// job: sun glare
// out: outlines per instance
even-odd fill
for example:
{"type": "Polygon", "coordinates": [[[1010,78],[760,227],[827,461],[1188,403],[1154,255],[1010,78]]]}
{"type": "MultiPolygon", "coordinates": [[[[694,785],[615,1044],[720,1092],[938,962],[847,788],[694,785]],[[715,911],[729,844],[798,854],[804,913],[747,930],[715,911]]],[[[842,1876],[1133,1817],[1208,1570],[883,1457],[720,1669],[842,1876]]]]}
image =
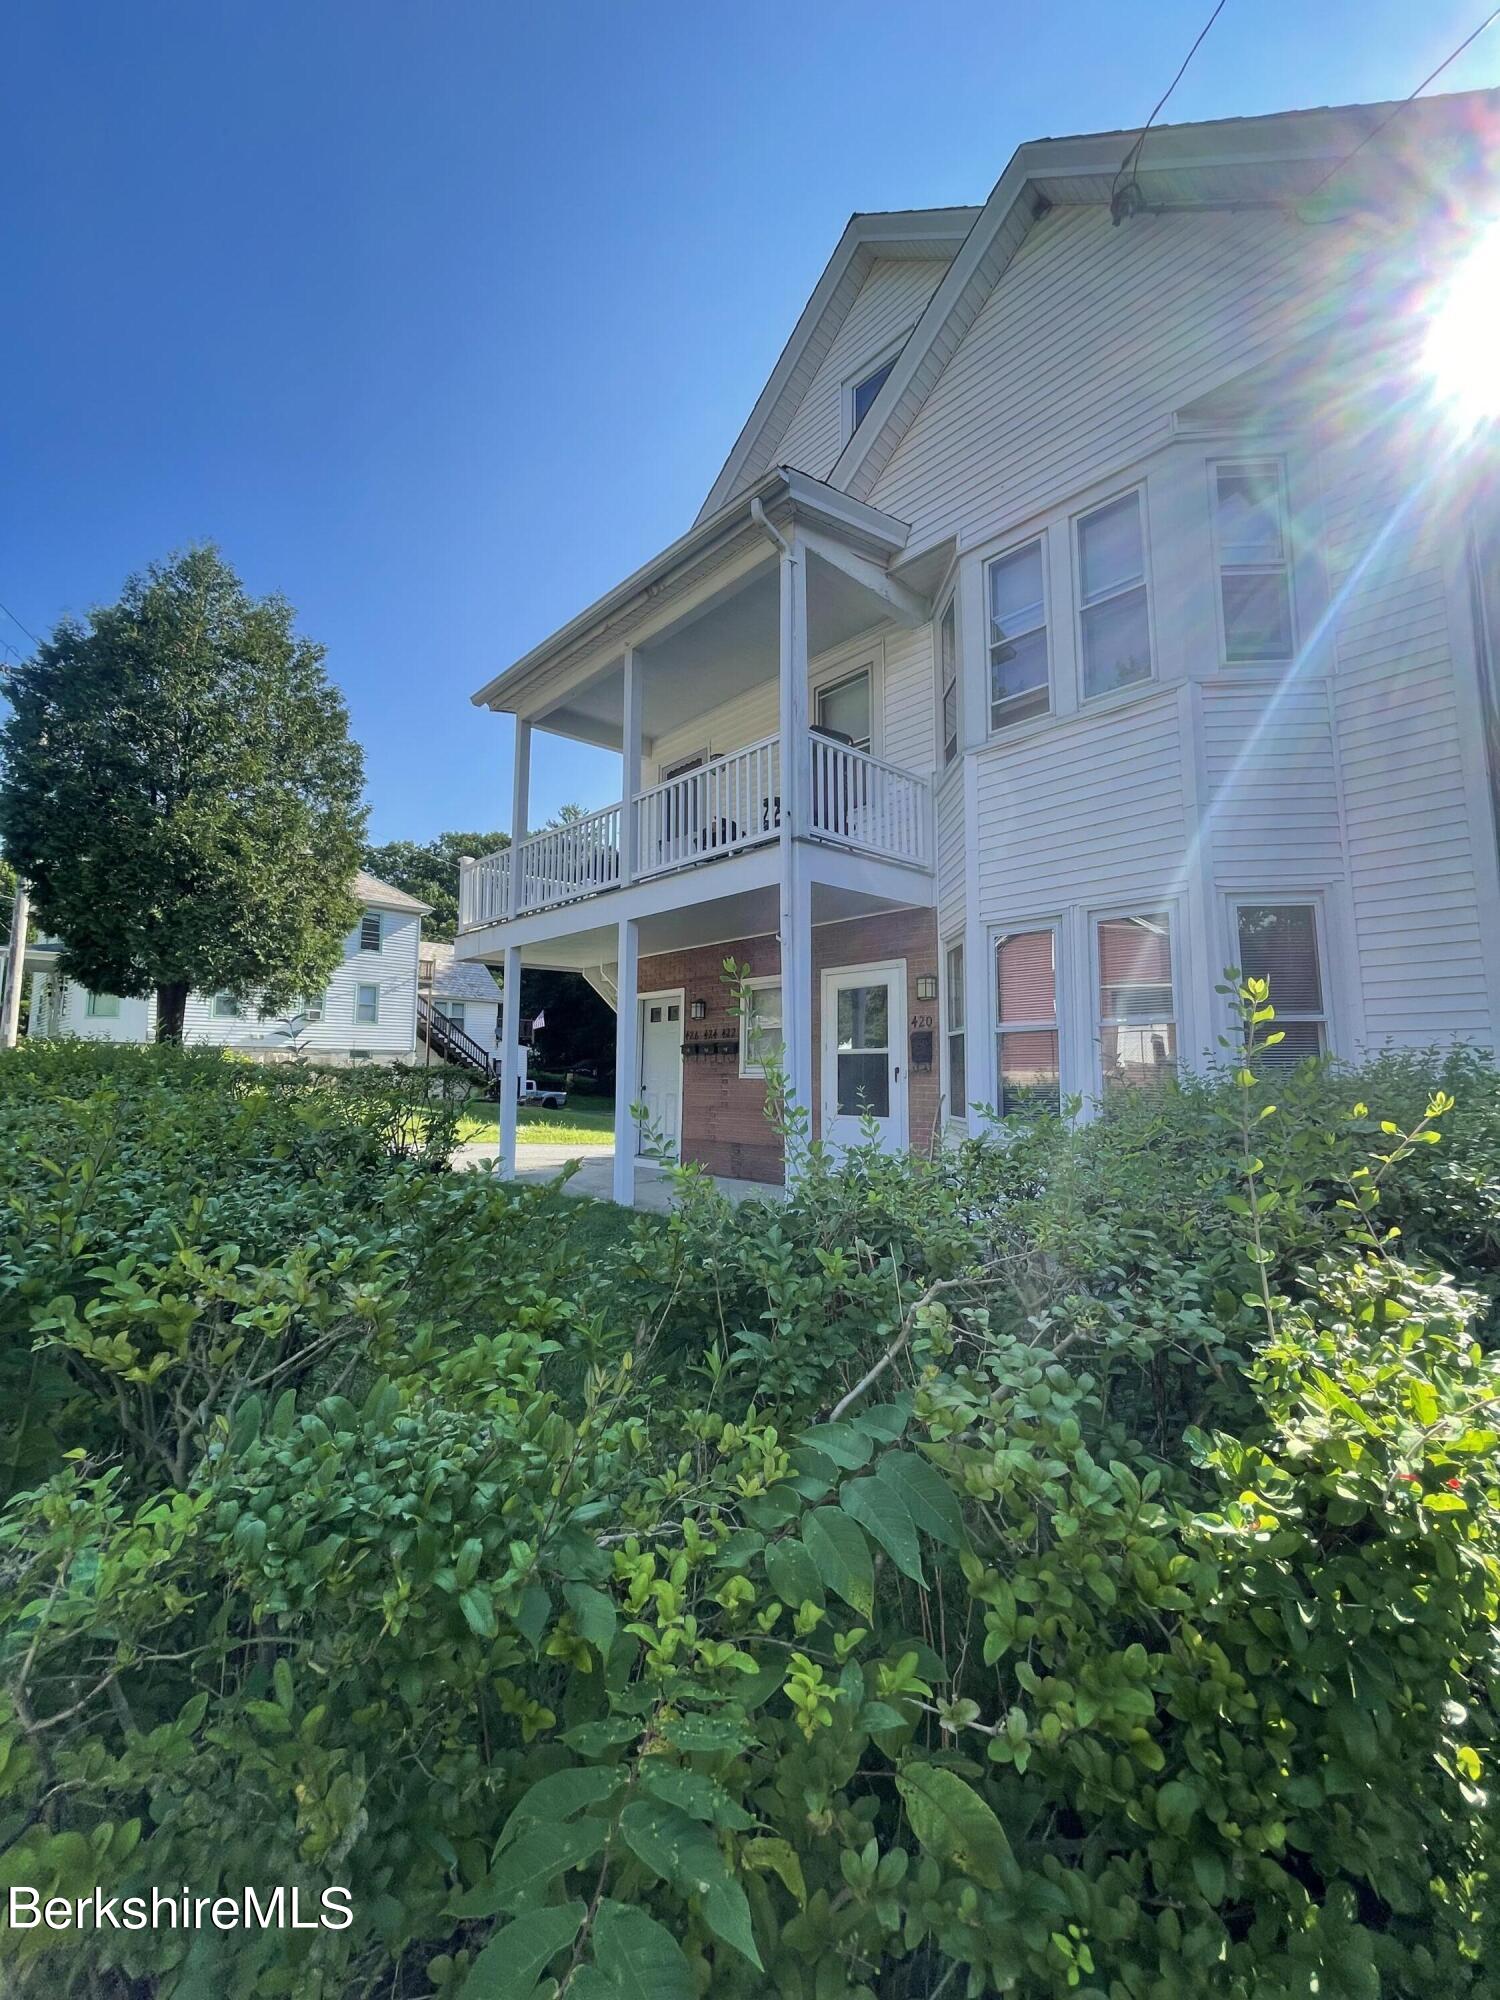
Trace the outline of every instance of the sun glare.
{"type": "Polygon", "coordinates": [[[1491,224],[1455,272],[1437,301],[1426,339],[1424,357],[1433,388],[1456,422],[1468,430],[1500,417],[1500,222],[1491,224]]]}

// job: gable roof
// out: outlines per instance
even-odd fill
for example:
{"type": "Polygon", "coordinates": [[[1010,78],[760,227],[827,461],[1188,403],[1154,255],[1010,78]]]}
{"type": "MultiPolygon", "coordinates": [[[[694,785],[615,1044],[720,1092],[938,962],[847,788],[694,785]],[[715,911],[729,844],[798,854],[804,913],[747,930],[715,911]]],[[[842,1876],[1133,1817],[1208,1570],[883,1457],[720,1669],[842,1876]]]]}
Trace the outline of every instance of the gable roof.
{"type": "Polygon", "coordinates": [[[394,886],[384,882],[361,868],[356,873],[352,886],[352,892],[356,899],[364,905],[422,915],[429,914],[432,907],[394,886]]]}
{"type": "MultiPolygon", "coordinates": [[[[935,383],[1035,222],[1056,205],[1107,205],[1138,132],[1122,131],[1029,141],[1017,149],[981,210],[909,211],[897,217],[854,216],[698,517],[723,504],[769,458],[859,287],[848,288],[857,257],[891,256],[871,227],[885,221],[913,226],[923,216],[944,217],[953,235],[968,221],[945,272],[864,420],[824,476],[830,486],[867,501],[935,383]]],[[[1135,213],[1181,208],[1277,206],[1315,221],[1355,212],[1450,201],[1459,182],[1489,170],[1500,145],[1500,91],[1470,91],[1396,103],[1361,104],[1153,127],[1131,174],[1135,213]]],[[[934,222],[925,256],[939,255],[942,229],[934,222]]]]}
{"type": "Polygon", "coordinates": [[[773,465],[778,444],[876,261],[947,260],[955,255],[981,211],[966,207],[860,213],[853,214],[694,522],[702,522],[773,465]]]}
{"type": "Polygon", "coordinates": [[[438,940],[423,943],[420,957],[420,982],[422,990],[442,999],[471,1000],[477,1003],[498,1003],[502,989],[487,966],[477,961],[455,959],[455,946],[450,942],[438,940]]]}

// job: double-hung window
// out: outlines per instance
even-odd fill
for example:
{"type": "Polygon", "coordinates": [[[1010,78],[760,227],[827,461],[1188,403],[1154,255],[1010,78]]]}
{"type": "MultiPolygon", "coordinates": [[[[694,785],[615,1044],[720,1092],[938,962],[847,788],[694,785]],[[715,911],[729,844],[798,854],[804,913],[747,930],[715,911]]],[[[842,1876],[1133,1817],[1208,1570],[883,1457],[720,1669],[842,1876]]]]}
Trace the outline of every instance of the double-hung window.
{"type": "Polygon", "coordinates": [[[942,760],[945,767],[957,758],[959,743],[958,658],[956,623],[956,599],[950,599],[939,621],[939,641],[940,722],[942,737],[942,760]]]}
{"type": "Polygon", "coordinates": [[[227,991],[220,991],[214,995],[212,1010],[214,1017],[222,1019],[241,1019],[241,1007],[233,994],[227,991]]]}
{"type": "Polygon", "coordinates": [[[987,572],[989,632],[990,726],[992,731],[1047,711],[1051,707],[1042,540],[1037,539],[988,563],[987,572]]]}
{"type": "Polygon", "coordinates": [[[120,1005],[119,996],[89,991],[86,997],[86,1016],[90,1018],[103,1019],[115,1019],[119,1017],[120,1005]]]}
{"type": "Polygon", "coordinates": [[[816,693],[815,718],[818,727],[848,741],[851,747],[868,753],[872,745],[872,677],[869,667],[864,667],[820,689],[816,693]]]}
{"type": "Polygon", "coordinates": [[[382,919],[379,911],[365,911],[361,917],[359,931],[359,948],[361,952],[380,952],[382,943],[382,919]]]}
{"type": "Polygon", "coordinates": [[[1135,490],[1079,518],[1077,536],[1083,695],[1087,699],[1151,677],[1153,666],[1141,497],[1135,490]]]}
{"type": "Polygon", "coordinates": [[[1212,465],[1214,533],[1226,664],[1277,663],[1291,659],[1294,649],[1291,587],[1281,466],[1274,460],[1227,460],[1212,465]]]}
{"type": "Polygon", "coordinates": [[[355,1019],[357,1024],[366,1025],[377,1024],[379,1017],[379,988],[376,983],[358,984],[356,991],[355,1019]]]}
{"type": "Polygon", "coordinates": [[[1060,1112],[1060,1094],[1056,930],[1050,926],[1004,933],[996,941],[997,1059],[998,1108],[1002,1117],[1060,1112]]]}
{"type": "Polygon", "coordinates": [[[747,1078],[764,1077],[767,1065],[780,1062],[783,1046],[781,981],[777,979],[752,979],[743,988],[740,1059],[740,1074],[747,1078]]]}
{"type": "Polygon", "coordinates": [[[435,1002],[436,1009],[444,1016],[451,1026],[461,1031],[465,1028],[466,1008],[462,1000],[444,998],[435,1002]]]}
{"type": "Polygon", "coordinates": [[[964,1118],[967,1114],[966,1049],[964,971],[964,945],[958,941],[948,947],[945,957],[946,994],[945,1005],[949,1115],[954,1118],[964,1118]]]}
{"type": "Polygon", "coordinates": [[[322,992],[305,997],[299,1011],[304,1023],[308,1025],[319,1023],[323,1019],[326,995],[322,992]]]}
{"type": "Polygon", "coordinates": [[[1287,1067],[1325,1052],[1327,1023],[1319,960],[1317,912],[1311,903],[1240,903],[1235,906],[1238,960],[1242,976],[1267,979],[1275,1019],[1257,1034],[1282,1032],[1283,1040],[1263,1052],[1262,1061],[1287,1067]]]}
{"type": "Polygon", "coordinates": [[[1170,917],[1166,912],[1116,916],[1098,922],[1096,933],[1099,989],[1099,1027],[1103,1081],[1105,1090],[1154,1083],[1176,1072],[1176,1031],[1170,917]]]}

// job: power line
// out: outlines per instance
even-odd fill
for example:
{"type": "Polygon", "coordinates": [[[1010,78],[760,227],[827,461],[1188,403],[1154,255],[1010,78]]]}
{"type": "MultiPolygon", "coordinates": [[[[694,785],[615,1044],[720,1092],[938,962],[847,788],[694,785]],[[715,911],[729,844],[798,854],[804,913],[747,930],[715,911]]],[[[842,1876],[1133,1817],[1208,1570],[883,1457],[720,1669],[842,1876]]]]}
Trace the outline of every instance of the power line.
{"type": "Polygon", "coordinates": [[[0,612],[10,619],[36,646],[43,643],[34,632],[21,621],[4,603],[0,601],[0,612]]]}
{"type": "Polygon", "coordinates": [[[1226,0],[1218,0],[1188,51],[1167,89],[1158,101],[1133,145],[1115,175],[1110,194],[1111,219],[1117,225],[1132,209],[1140,154],[1146,137],[1157,116],[1170,98],[1203,41],[1226,4],[1226,0]],[[1129,169],[1131,177],[1123,194],[1117,195],[1121,179],[1129,169]]]}
{"type": "Polygon", "coordinates": [[[1310,200],[1318,194],[1381,132],[1490,26],[1500,17],[1500,7],[1496,7],[1402,101],[1394,106],[1351,150],[1332,167],[1303,200],[1310,200]]]}

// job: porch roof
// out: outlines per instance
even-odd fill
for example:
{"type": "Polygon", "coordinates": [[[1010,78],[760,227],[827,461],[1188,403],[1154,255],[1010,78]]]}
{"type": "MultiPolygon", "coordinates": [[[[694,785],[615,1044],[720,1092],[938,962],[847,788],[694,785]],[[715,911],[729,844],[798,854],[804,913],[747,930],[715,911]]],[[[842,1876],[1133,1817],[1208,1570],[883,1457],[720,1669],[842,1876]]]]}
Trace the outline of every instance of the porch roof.
{"type": "Polygon", "coordinates": [[[632,624],[661,609],[664,598],[689,588],[710,568],[726,563],[764,539],[751,511],[758,501],[772,525],[781,527],[793,520],[822,531],[884,566],[907,546],[908,524],[801,471],[780,465],[701,522],[472,695],[473,704],[499,712],[525,712],[552,672],[597,648],[622,647],[630,637],[632,624]]]}

